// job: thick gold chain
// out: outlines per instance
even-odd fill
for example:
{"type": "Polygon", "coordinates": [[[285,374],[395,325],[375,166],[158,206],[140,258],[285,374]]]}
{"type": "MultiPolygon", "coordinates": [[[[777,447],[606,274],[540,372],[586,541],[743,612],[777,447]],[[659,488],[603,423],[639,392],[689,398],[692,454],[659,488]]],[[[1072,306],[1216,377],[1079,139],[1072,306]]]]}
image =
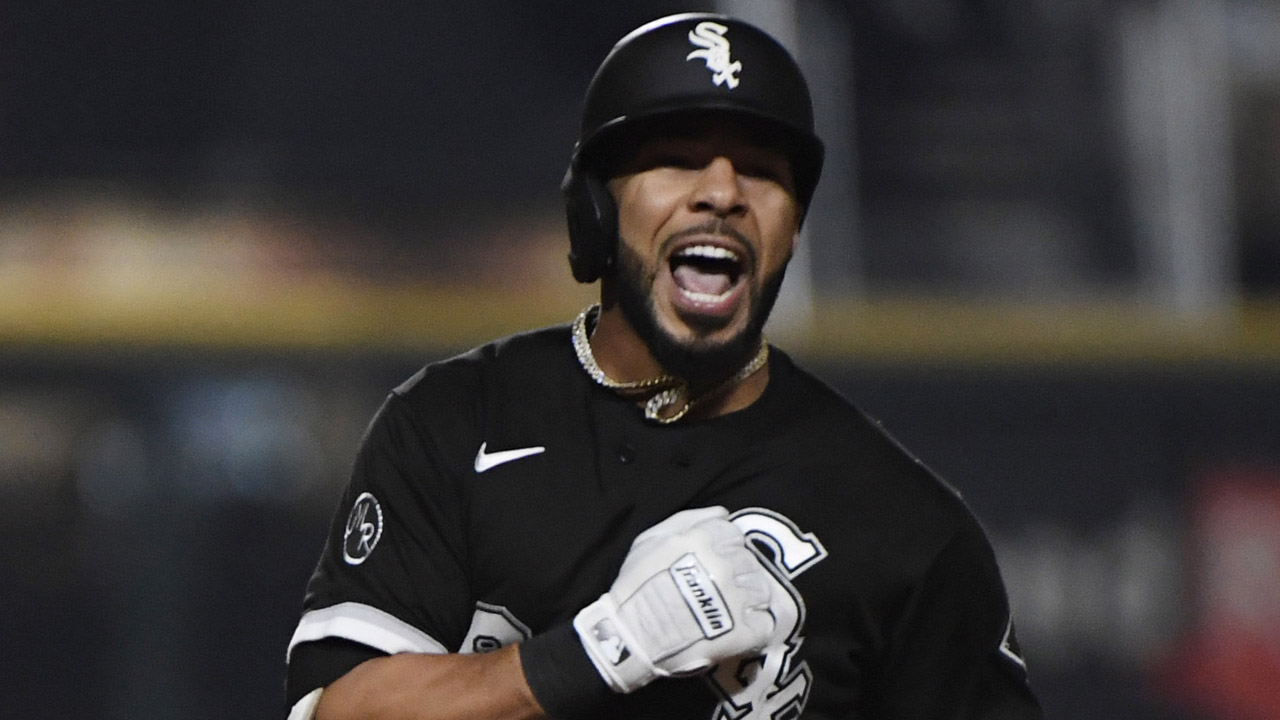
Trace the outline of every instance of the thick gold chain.
{"type": "Polygon", "coordinates": [[[621,382],[609,378],[599,366],[592,351],[586,325],[598,315],[600,308],[597,304],[589,307],[577,316],[572,326],[572,343],[580,365],[595,382],[603,387],[626,394],[630,394],[655,389],[660,390],[646,401],[644,411],[646,419],[665,424],[672,423],[684,417],[700,401],[720,394],[754,374],[766,365],[768,360],[768,343],[762,340],[760,348],[755,356],[730,378],[710,391],[695,398],[690,396],[688,383],[682,379],[666,373],[645,380],[621,382]],[[676,408],[675,413],[663,414],[669,408],[676,408]]]}

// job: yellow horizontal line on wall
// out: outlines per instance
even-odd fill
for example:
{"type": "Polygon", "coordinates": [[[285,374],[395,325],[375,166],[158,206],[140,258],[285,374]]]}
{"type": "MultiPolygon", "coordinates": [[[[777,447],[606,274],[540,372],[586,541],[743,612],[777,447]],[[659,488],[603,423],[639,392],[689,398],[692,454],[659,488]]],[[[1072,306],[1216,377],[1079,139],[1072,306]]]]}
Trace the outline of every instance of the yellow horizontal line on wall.
{"type": "MultiPolygon", "coordinates": [[[[379,353],[454,351],[524,329],[568,321],[595,297],[596,287],[565,283],[558,287],[381,286],[373,283],[326,277],[264,282],[262,278],[150,277],[141,282],[92,283],[0,272],[0,344],[8,348],[133,350],[204,349],[259,351],[349,351],[379,353]]],[[[810,321],[771,337],[798,355],[832,361],[1005,363],[1216,362],[1280,368],[1280,302],[1255,302],[1212,317],[1177,318],[1157,309],[1124,302],[1041,306],[917,299],[878,299],[818,302],[810,321]]]]}
{"type": "Polygon", "coordinates": [[[1102,301],[1036,306],[1008,303],[899,300],[820,304],[810,332],[803,336],[798,346],[808,355],[834,358],[850,357],[889,362],[904,360],[998,364],[1113,363],[1225,363],[1280,368],[1280,302],[1254,302],[1210,314],[1183,316],[1136,302],[1102,301]]]}
{"type": "Polygon", "coordinates": [[[44,347],[195,348],[259,350],[347,350],[387,352],[466,347],[481,338],[571,319],[590,299],[589,290],[533,297],[461,287],[385,287],[370,283],[325,279],[268,284],[228,281],[209,283],[189,278],[115,288],[5,286],[0,298],[0,342],[9,345],[44,347]]]}

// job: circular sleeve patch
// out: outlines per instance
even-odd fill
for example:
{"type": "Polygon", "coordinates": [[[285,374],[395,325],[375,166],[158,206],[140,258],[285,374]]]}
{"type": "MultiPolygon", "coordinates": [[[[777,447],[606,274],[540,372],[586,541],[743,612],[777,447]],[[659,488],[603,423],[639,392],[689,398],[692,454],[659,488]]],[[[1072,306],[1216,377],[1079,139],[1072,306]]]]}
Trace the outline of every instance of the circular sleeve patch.
{"type": "Polygon", "coordinates": [[[343,541],[343,557],[348,564],[359,565],[367,559],[379,541],[383,528],[383,514],[379,503],[371,493],[366,492],[358,496],[347,519],[343,541]]]}

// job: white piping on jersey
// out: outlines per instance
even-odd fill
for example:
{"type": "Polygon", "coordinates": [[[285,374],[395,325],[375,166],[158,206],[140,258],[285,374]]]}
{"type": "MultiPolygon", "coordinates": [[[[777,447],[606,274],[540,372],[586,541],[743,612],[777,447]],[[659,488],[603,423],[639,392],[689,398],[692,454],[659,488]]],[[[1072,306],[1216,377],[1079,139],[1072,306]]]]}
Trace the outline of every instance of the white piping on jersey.
{"type": "Polygon", "coordinates": [[[1013,629],[1013,620],[1011,615],[1007,621],[1006,628],[1003,635],[999,650],[1004,656],[1019,666],[1024,672],[1028,670],[1025,659],[1018,654],[1015,650],[1012,643],[1013,629]]]}
{"type": "Polygon", "coordinates": [[[491,452],[486,452],[487,442],[483,442],[480,447],[475,458],[474,465],[475,472],[482,473],[499,465],[530,456],[539,454],[545,451],[545,447],[538,446],[491,452]]]}
{"type": "Polygon", "coordinates": [[[292,708],[286,720],[313,720],[320,699],[323,692],[323,688],[318,688],[313,690],[298,701],[292,708]]]}
{"type": "Polygon", "coordinates": [[[444,645],[417,628],[384,611],[361,603],[345,602],[333,606],[304,613],[291,639],[286,656],[287,661],[294,647],[301,643],[328,638],[340,638],[360,643],[389,654],[408,652],[431,654],[444,654],[448,652],[444,645]]]}

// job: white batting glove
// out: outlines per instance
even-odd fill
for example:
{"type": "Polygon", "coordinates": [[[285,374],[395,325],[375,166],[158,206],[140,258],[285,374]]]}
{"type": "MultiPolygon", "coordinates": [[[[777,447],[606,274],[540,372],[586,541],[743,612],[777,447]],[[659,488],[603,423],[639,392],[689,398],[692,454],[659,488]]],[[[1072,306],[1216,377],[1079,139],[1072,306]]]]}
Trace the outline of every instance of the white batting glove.
{"type": "Polygon", "coordinates": [[[758,652],[765,647],[774,632],[775,620],[770,608],[770,586],[767,572],[747,546],[743,532],[728,520],[728,512],[723,506],[681,511],[637,536],[610,590],[577,614],[573,624],[596,669],[615,692],[629,693],[660,677],[697,673],[731,657],[758,652]]]}

